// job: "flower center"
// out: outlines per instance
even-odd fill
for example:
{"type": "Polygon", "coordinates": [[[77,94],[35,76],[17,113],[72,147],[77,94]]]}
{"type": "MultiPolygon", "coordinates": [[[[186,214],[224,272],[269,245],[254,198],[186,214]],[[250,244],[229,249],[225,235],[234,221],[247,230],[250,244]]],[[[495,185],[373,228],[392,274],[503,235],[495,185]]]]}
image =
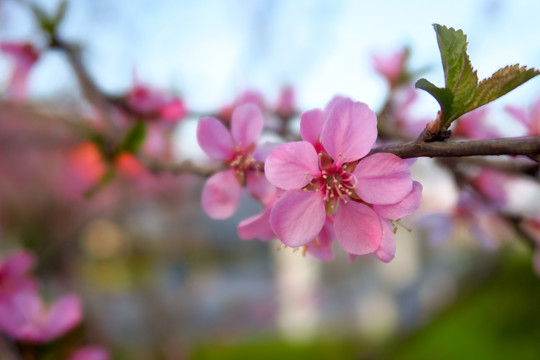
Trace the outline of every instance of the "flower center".
{"type": "Polygon", "coordinates": [[[314,184],[316,191],[321,191],[324,195],[325,201],[335,203],[340,199],[346,203],[350,197],[357,197],[357,196],[354,190],[358,182],[354,174],[348,171],[347,164],[345,164],[337,168],[331,168],[326,170],[322,170],[321,175],[314,184]]]}
{"type": "Polygon", "coordinates": [[[261,171],[262,167],[261,163],[256,160],[252,155],[255,149],[255,145],[253,144],[246,148],[236,148],[234,154],[231,160],[225,161],[225,165],[233,169],[236,177],[239,183],[243,186],[245,185],[246,177],[246,173],[249,171],[261,171]]]}
{"type": "Polygon", "coordinates": [[[333,213],[340,199],[346,204],[348,200],[357,201],[361,201],[355,190],[358,183],[356,176],[352,172],[356,166],[356,162],[341,164],[335,163],[328,154],[321,152],[319,155],[319,167],[321,171],[320,175],[312,179],[312,181],[303,189],[308,190],[314,190],[323,194],[328,214],[333,213]]]}
{"type": "Polygon", "coordinates": [[[228,166],[235,169],[236,170],[245,171],[251,168],[255,163],[256,162],[251,155],[251,153],[241,152],[237,152],[231,161],[228,162],[228,166]]]}

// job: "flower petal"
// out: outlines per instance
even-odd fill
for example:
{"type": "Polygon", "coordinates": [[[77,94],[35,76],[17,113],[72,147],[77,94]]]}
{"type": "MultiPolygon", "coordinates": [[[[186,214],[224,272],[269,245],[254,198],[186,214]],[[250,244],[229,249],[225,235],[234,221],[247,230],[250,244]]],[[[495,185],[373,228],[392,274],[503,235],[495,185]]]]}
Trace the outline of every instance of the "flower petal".
{"type": "Polygon", "coordinates": [[[388,222],[380,217],[380,224],[381,222],[382,233],[381,242],[378,249],[375,252],[376,256],[382,261],[387,263],[391,261],[395,256],[396,244],[393,232],[390,228],[388,222]]]}
{"type": "Polygon", "coordinates": [[[69,295],[61,298],[53,304],[49,311],[44,336],[45,341],[54,339],[66,333],[80,323],[82,319],[82,306],[79,297],[75,295],[69,295]]]}
{"type": "Polygon", "coordinates": [[[109,360],[110,358],[108,353],[105,349],[98,346],[86,346],[78,349],[70,356],[69,360],[109,360]]]}
{"type": "Polygon", "coordinates": [[[232,115],[231,124],[231,128],[232,136],[237,145],[241,147],[247,147],[256,141],[262,131],[264,124],[263,116],[258,106],[252,103],[248,103],[237,107],[236,107],[232,115]]]}
{"type": "Polygon", "coordinates": [[[276,188],[271,184],[268,181],[262,172],[247,172],[246,187],[251,195],[259,200],[266,206],[272,206],[276,199],[276,188]]]}
{"type": "Polygon", "coordinates": [[[369,152],[376,140],[377,136],[377,121],[376,116],[369,108],[366,104],[358,102],[345,98],[335,103],[324,122],[321,135],[321,140],[324,147],[335,161],[339,164],[359,159],[365,156],[369,152]]]}
{"type": "Polygon", "coordinates": [[[35,319],[38,319],[43,310],[43,303],[36,291],[21,291],[8,296],[4,296],[0,297],[0,328],[3,332],[16,339],[36,342],[40,340],[40,332],[35,325],[35,319]]]}
{"type": "Polygon", "coordinates": [[[275,149],[268,157],[265,163],[265,174],[269,182],[278,187],[287,190],[301,188],[306,185],[311,181],[313,175],[319,174],[318,161],[318,156],[314,148],[309,142],[301,141],[282,144],[275,149]]]}
{"type": "Polygon", "coordinates": [[[373,209],[376,213],[385,218],[393,220],[397,220],[409,215],[413,213],[419,206],[422,199],[422,191],[423,187],[419,182],[413,181],[413,187],[409,194],[402,200],[394,204],[380,205],[373,205],[373,209]]]}
{"type": "Polygon", "coordinates": [[[400,201],[409,194],[412,188],[412,180],[410,176],[410,170],[406,162],[393,154],[385,153],[376,153],[365,158],[360,161],[354,171],[358,184],[355,190],[362,199],[367,202],[373,204],[393,204],[400,201]]]}
{"type": "Polygon", "coordinates": [[[262,162],[264,162],[268,156],[279,144],[275,143],[265,142],[266,143],[259,144],[255,149],[252,155],[255,160],[262,162]]]}
{"type": "Polygon", "coordinates": [[[241,192],[241,188],[232,169],[227,171],[219,172],[210,177],[206,182],[203,189],[201,201],[203,210],[211,217],[215,219],[224,219],[234,214],[237,209],[239,203],[241,192]]]}
{"type": "Polygon", "coordinates": [[[258,238],[263,241],[266,241],[275,238],[276,236],[270,226],[270,218],[271,208],[266,208],[262,213],[251,217],[240,222],[237,229],[239,237],[244,240],[248,240],[258,238]]]}
{"type": "Polygon", "coordinates": [[[347,97],[340,95],[335,95],[326,105],[324,111],[324,116],[327,117],[329,113],[335,105],[336,104],[342,100],[347,99],[349,99],[347,97]]]}
{"type": "Polygon", "coordinates": [[[199,145],[209,157],[219,160],[227,159],[233,157],[233,146],[234,146],[232,137],[228,130],[218,119],[211,117],[204,117],[199,120],[197,128],[197,138],[199,145]]]}
{"type": "Polygon", "coordinates": [[[272,228],[279,239],[286,245],[294,248],[305,245],[314,239],[320,232],[325,222],[326,214],[323,196],[320,193],[313,191],[291,190],[284,193],[281,198],[277,200],[271,211],[270,222],[272,228]]]}
{"type": "Polygon", "coordinates": [[[337,242],[341,245],[344,250],[350,254],[357,255],[361,255],[373,252],[378,249],[381,241],[382,231],[378,215],[370,208],[364,204],[351,201],[345,204],[341,202],[335,215],[334,228],[337,242]]]}
{"type": "Polygon", "coordinates": [[[309,142],[315,146],[320,140],[320,136],[322,129],[324,120],[323,111],[319,109],[314,109],[309,111],[304,112],[301,117],[300,128],[302,140],[309,142]]]}
{"type": "Polygon", "coordinates": [[[504,108],[505,111],[511,115],[517,120],[524,126],[528,129],[529,128],[531,127],[532,120],[528,114],[525,110],[514,106],[509,105],[504,108]]]}
{"type": "Polygon", "coordinates": [[[334,259],[334,255],[332,249],[332,241],[334,237],[332,226],[327,217],[327,220],[318,236],[311,242],[307,244],[307,253],[314,257],[319,259],[323,261],[330,261],[334,259]]]}
{"type": "Polygon", "coordinates": [[[34,268],[36,262],[34,254],[28,251],[20,250],[11,255],[2,265],[0,262],[0,270],[2,270],[5,279],[8,277],[16,278],[25,276],[28,272],[34,268]]]}

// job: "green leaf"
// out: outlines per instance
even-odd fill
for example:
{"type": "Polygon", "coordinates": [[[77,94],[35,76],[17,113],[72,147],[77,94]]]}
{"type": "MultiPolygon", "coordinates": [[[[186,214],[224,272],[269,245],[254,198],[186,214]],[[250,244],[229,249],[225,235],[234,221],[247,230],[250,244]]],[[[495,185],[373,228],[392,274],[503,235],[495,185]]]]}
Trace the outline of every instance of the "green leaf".
{"type": "Polygon", "coordinates": [[[436,86],[427,80],[423,78],[416,82],[415,87],[426,91],[432,95],[440,104],[443,115],[451,112],[454,96],[450,90],[445,88],[440,88],[436,86]]]}
{"type": "Polygon", "coordinates": [[[473,69],[467,54],[467,38],[462,30],[457,30],[436,24],[433,24],[434,28],[436,32],[438,44],[440,50],[443,66],[445,78],[445,87],[455,93],[457,89],[472,83],[476,84],[478,80],[476,73],[473,69]]]}
{"type": "Polygon", "coordinates": [[[34,4],[30,4],[30,8],[34,15],[38,23],[41,28],[48,36],[53,37],[56,31],[57,26],[58,26],[65,16],[66,11],[68,3],[68,0],[62,0],[59,4],[55,11],[54,16],[49,16],[43,9],[38,6],[34,4]]]}
{"type": "Polygon", "coordinates": [[[505,67],[497,71],[489,78],[482,80],[477,87],[473,100],[468,104],[464,110],[467,112],[484,105],[502,96],[536,76],[540,74],[539,70],[532,68],[520,67],[519,63],[514,65],[505,67]]]}
{"type": "Polygon", "coordinates": [[[425,79],[421,79],[416,83],[416,87],[424,90],[434,96],[441,106],[441,112],[439,116],[440,124],[439,133],[442,133],[449,128],[450,124],[464,114],[500,97],[538,75],[540,71],[516,65],[508,66],[497,71],[489,78],[478,83],[478,77],[470,62],[467,52],[467,38],[463,31],[435,24],[433,24],[436,33],[445,77],[445,88],[440,88],[425,79]]]}
{"type": "Polygon", "coordinates": [[[473,69],[467,54],[467,38],[463,31],[435,24],[434,26],[441,55],[445,77],[445,88],[451,91],[453,95],[453,103],[452,110],[444,112],[443,127],[447,128],[453,120],[457,119],[461,115],[462,105],[466,105],[472,101],[478,82],[477,73],[473,69]]]}
{"type": "Polygon", "coordinates": [[[67,0],[64,0],[60,2],[56,10],[55,16],[54,17],[53,22],[55,25],[56,26],[64,19],[67,8],[68,2],[67,0]]]}
{"type": "Polygon", "coordinates": [[[46,13],[39,7],[31,3],[30,8],[42,30],[49,35],[53,33],[54,27],[54,23],[46,13]]]}
{"type": "Polygon", "coordinates": [[[133,153],[137,152],[140,147],[144,141],[146,134],[146,122],[138,121],[129,129],[125,135],[120,147],[120,152],[126,152],[133,153]]]}

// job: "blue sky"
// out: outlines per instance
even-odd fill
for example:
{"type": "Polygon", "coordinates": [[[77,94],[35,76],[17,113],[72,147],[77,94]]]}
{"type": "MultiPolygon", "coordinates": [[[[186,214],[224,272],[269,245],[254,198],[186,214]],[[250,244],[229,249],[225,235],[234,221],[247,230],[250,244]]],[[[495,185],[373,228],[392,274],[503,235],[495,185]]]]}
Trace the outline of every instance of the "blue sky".
{"type": "MultiPolygon", "coordinates": [[[[469,0],[453,1],[382,1],[262,0],[258,1],[238,0],[161,1],[141,0],[78,0],[71,2],[62,34],[67,38],[85,45],[87,65],[99,84],[109,92],[121,92],[131,85],[134,68],[145,82],[182,92],[191,108],[201,111],[209,111],[233,99],[236,94],[246,88],[257,88],[272,102],[283,84],[292,84],[296,88],[301,109],[321,107],[337,92],[365,102],[375,109],[382,103],[385,90],[384,82],[373,73],[370,56],[374,52],[388,53],[404,45],[412,46],[412,67],[432,66],[433,70],[424,75],[437,84],[443,84],[442,72],[432,22],[463,29],[469,38],[469,51],[473,65],[482,77],[488,76],[500,67],[517,62],[540,68],[540,1],[469,0]]],[[[74,80],[60,55],[50,53],[41,62],[31,77],[31,94],[36,97],[49,97],[58,92],[65,92],[74,87],[74,80]]],[[[37,31],[26,11],[12,1],[2,0],[0,39],[37,39],[37,31]]],[[[540,93],[540,81],[536,78],[509,96],[501,103],[528,104],[540,93]]],[[[0,54],[0,86],[7,81],[9,64],[0,54]]],[[[436,110],[436,103],[426,94],[423,98],[426,114],[436,110]]],[[[39,0],[40,4],[51,10],[57,4],[57,0],[39,0]]]]}

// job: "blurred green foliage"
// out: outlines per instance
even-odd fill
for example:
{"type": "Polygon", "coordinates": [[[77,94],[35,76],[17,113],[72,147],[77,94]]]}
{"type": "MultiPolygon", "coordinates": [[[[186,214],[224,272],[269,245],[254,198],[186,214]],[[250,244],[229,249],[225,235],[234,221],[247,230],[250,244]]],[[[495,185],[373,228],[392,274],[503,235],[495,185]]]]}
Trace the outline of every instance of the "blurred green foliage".
{"type": "Polygon", "coordinates": [[[246,341],[233,344],[199,344],[191,359],[201,360],[206,359],[304,359],[389,359],[410,360],[435,359],[439,360],[462,359],[505,359],[536,360],[540,358],[540,280],[531,270],[530,256],[514,255],[506,256],[497,272],[484,283],[477,288],[465,294],[452,306],[419,331],[402,338],[377,345],[369,344],[360,339],[335,340],[327,339],[318,339],[303,345],[295,345],[278,338],[246,341]]]}
{"type": "Polygon", "coordinates": [[[506,258],[498,272],[482,286],[466,296],[418,333],[394,347],[387,358],[404,360],[409,359],[462,359],[521,359],[540,359],[540,279],[533,273],[529,257],[511,255],[506,258]]]}

